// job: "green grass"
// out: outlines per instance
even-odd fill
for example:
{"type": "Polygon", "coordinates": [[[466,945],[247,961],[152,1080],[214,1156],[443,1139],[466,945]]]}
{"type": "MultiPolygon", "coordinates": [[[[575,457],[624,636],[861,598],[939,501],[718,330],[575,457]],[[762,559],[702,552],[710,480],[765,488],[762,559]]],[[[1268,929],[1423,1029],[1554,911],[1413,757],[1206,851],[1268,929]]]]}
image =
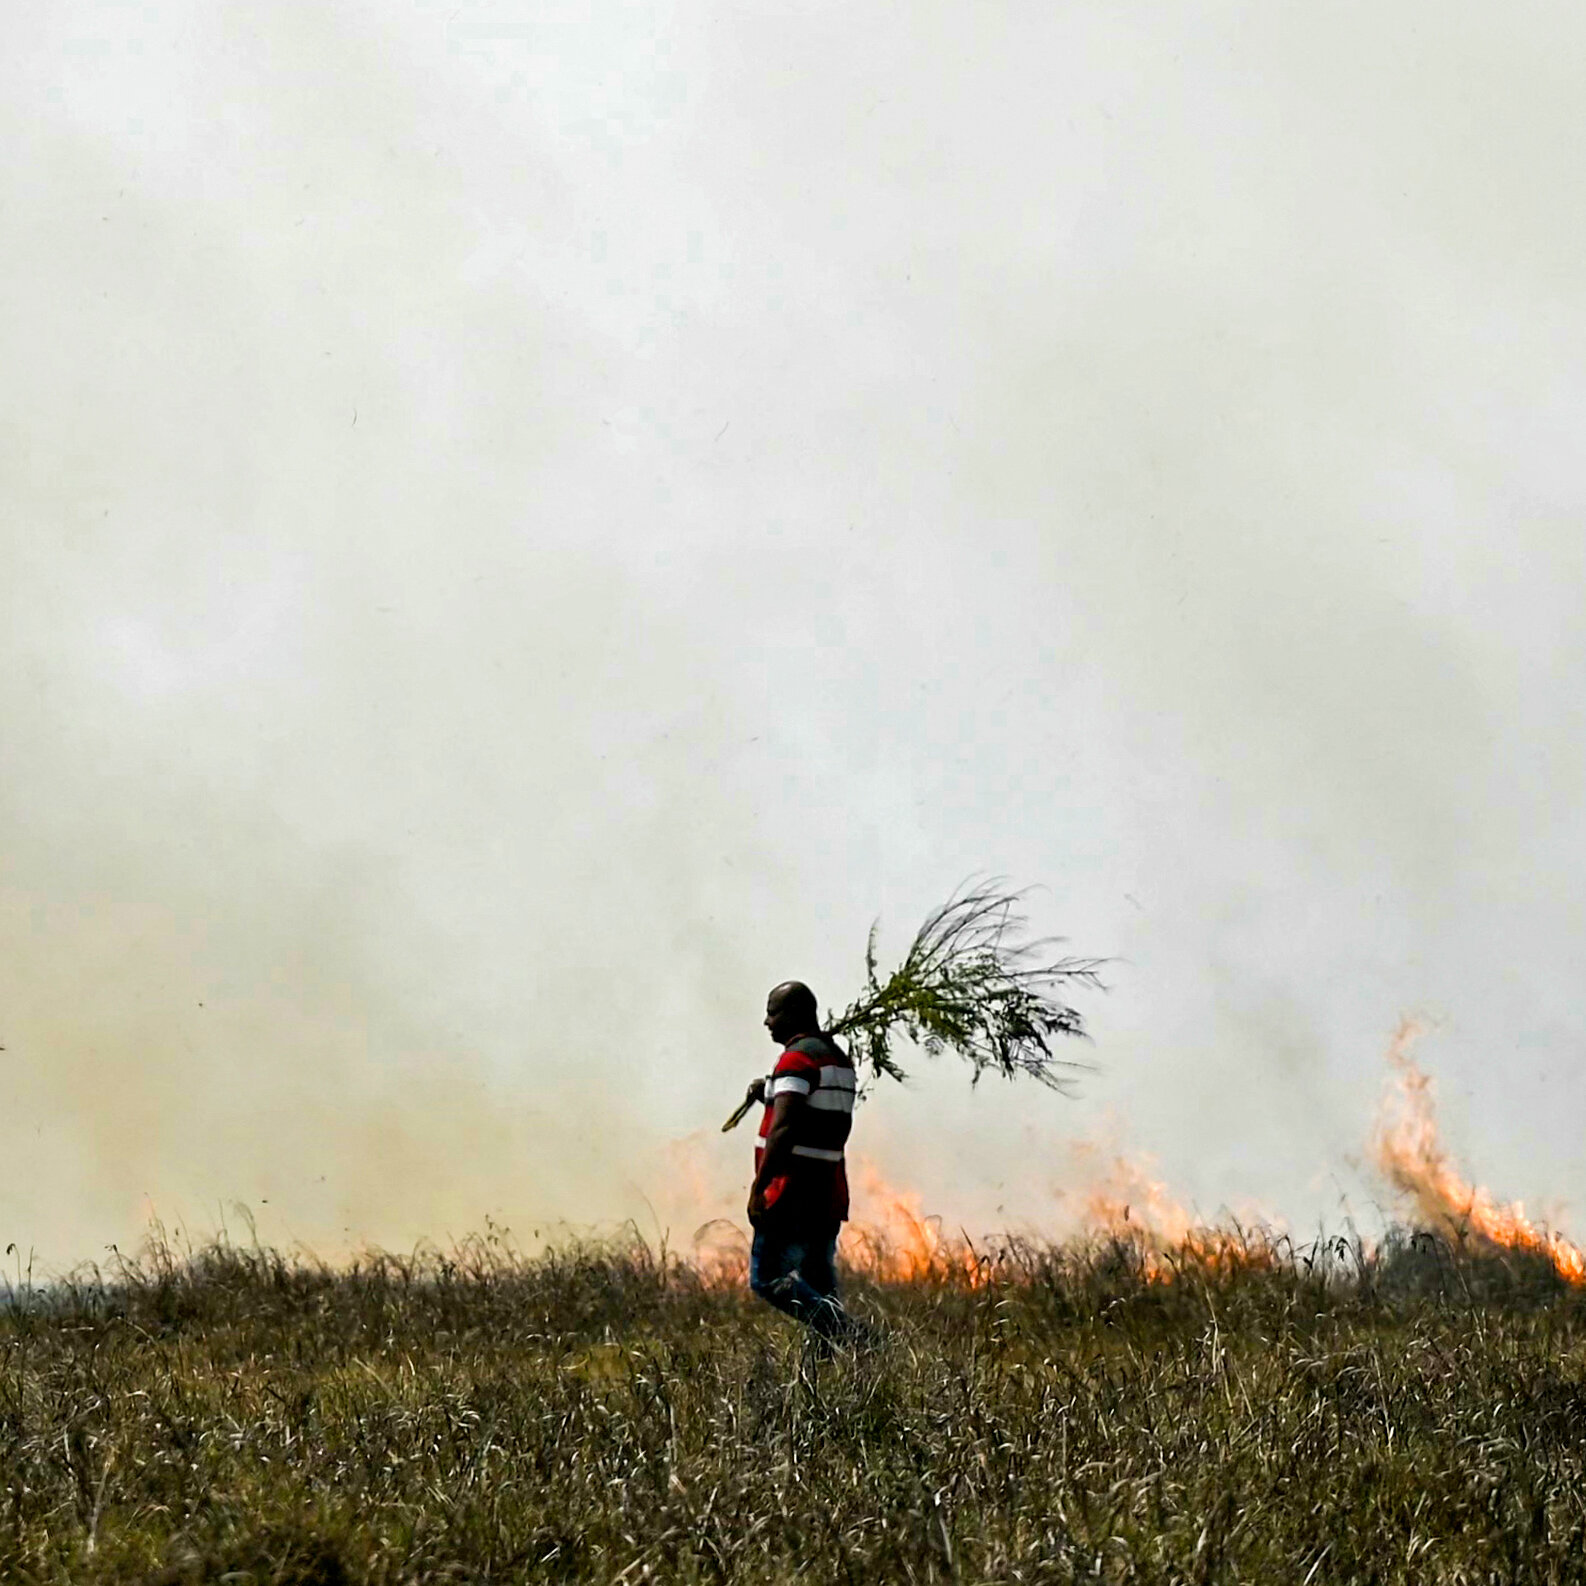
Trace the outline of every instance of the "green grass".
{"type": "Polygon", "coordinates": [[[1129,1246],[1002,1251],[997,1283],[850,1287],[857,1306],[887,1330],[875,1354],[803,1372],[792,1325],[735,1292],[713,1291],[638,1243],[570,1248],[527,1259],[485,1240],[446,1257],[376,1258],[336,1273],[265,1251],[216,1247],[13,1296],[0,1319],[0,1580],[305,1583],[513,1580],[1477,1582],[1586,1580],[1586,1300],[1534,1267],[1402,1238],[1374,1258],[1338,1245],[1235,1271],[1184,1262],[1173,1283],[1147,1283],[1129,1246]]]}

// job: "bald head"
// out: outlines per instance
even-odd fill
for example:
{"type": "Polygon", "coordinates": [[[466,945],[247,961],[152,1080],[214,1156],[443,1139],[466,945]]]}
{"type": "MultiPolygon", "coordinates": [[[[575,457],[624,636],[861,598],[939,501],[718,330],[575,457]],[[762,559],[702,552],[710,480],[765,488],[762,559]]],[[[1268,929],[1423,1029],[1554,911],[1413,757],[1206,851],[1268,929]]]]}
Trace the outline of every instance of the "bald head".
{"type": "Polygon", "coordinates": [[[808,986],[799,981],[786,981],[774,987],[767,997],[765,1026],[774,1041],[784,1045],[800,1036],[818,1033],[819,1024],[816,997],[808,986]]]}

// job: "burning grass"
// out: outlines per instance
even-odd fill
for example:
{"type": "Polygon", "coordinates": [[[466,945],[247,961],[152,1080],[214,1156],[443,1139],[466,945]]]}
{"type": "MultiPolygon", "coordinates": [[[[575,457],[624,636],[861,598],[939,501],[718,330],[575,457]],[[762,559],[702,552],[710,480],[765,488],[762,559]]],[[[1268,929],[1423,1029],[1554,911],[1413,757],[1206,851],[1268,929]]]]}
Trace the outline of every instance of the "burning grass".
{"type": "Polygon", "coordinates": [[[180,1259],[163,1248],[119,1270],[13,1298],[0,1323],[0,1578],[10,1581],[416,1582],[450,1580],[1063,1581],[1082,1579],[1351,1581],[1576,1580],[1586,1576],[1586,1300],[1543,1259],[1429,1234],[1299,1248],[1279,1239],[1241,1263],[1182,1245],[1167,1283],[1149,1241],[1110,1236],[1071,1246],[1010,1243],[980,1253],[980,1268],[849,1278],[855,1305],[885,1328],[881,1348],[808,1374],[786,1321],[635,1239],[522,1256],[493,1236],[444,1255],[377,1256],[338,1272],[260,1249],[210,1248],[180,1259]]]}
{"type": "Polygon", "coordinates": [[[859,1201],[872,1220],[844,1234],[849,1297],[882,1337],[874,1351],[812,1368],[790,1323],[744,1295],[745,1235],[725,1221],[706,1225],[687,1259],[631,1237],[522,1254],[495,1230],[448,1253],[375,1254],[340,1270],[266,1249],[220,1245],[179,1254],[157,1241],[141,1260],[12,1294],[0,1310],[0,1581],[335,1586],[453,1581],[1066,1582],[1082,1580],[1363,1582],[1586,1581],[1586,1266],[1577,1247],[1461,1175],[1438,1138],[1431,1084],[1410,1061],[1405,1030],[1390,1055],[1392,1083],[1375,1157],[1419,1230],[1300,1243],[1260,1224],[1203,1226],[1138,1167],[1110,1164],[1086,1202],[1087,1232],[1072,1241],[970,1240],[924,1215],[917,1198],[861,1171],[859,1201]]]}
{"type": "Polygon", "coordinates": [[[1398,1030],[1388,1054],[1390,1072],[1384,1108],[1372,1144],[1377,1165],[1392,1187],[1426,1225],[1462,1241],[1539,1257],[1552,1265],[1563,1280],[1577,1287],[1586,1286],[1586,1253],[1557,1231],[1540,1225],[1527,1216],[1523,1202],[1500,1203],[1489,1190],[1463,1176],[1444,1146],[1438,1127],[1432,1078],[1417,1066],[1409,1053],[1422,1028],[1408,1020],[1398,1030]]]}

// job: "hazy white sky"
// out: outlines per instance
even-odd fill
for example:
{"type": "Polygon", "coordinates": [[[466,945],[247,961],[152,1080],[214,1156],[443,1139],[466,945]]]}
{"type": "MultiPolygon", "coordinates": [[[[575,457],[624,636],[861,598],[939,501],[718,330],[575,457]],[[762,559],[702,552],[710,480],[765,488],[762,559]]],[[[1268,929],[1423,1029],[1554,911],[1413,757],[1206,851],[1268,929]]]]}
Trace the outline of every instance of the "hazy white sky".
{"type": "MultiPolygon", "coordinates": [[[[1586,379],[1586,15],[1574,4],[526,4],[62,4],[16,11],[0,69],[0,610],[0,1117],[0,1238],[65,1261],[136,1236],[149,1209],[203,1229],[241,1200],[270,1237],[337,1243],[625,1215],[655,1195],[667,1141],[715,1123],[766,1057],[759,1005],[770,982],[800,974],[833,1004],[857,989],[865,928],[880,913],[887,950],[971,871],[1042,883],[1034,924],[1116,959],[1108,996],[1086,998],[1100,1069],[1077,1102],[936,1072],[864,1109],[856,1138],[949,1217],[1042,1221],[1068,1141],[1110,1131],[1204,1210],[1256,1201],[1302,1224],[1370,1203],[1359,1155],[1397,1016],[1423,1010],[1454,1141],[1499,1193],[1586,1204],[1582,698],[1586,379]]],[[[745,1140],[705,1143],[711,1171],[743,1177],[745,1140]]]]}

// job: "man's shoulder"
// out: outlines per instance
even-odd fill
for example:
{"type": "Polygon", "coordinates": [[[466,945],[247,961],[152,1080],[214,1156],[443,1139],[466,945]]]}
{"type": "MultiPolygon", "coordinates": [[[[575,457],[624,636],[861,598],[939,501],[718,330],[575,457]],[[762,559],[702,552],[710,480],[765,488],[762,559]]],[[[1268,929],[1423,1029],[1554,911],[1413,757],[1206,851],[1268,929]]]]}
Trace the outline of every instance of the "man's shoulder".
{"type": "Polygon", "coordinates": [[[778,1059],[775,1073],[817,1073],[821,1068],[829,1066],[852,1066],[849,1057],[837,1043],[826,1035],[799,1037],[785,1048],[778,1059]]]}
{"type": "Polygon", "coordinates": [[[817,1073],[821,1065],[820,1060],[795,1044],[784,1049],[779,1055],[773,1071],[777,1075],[786,1075],[791,1074],[804,1075],[817,1073]]]}

